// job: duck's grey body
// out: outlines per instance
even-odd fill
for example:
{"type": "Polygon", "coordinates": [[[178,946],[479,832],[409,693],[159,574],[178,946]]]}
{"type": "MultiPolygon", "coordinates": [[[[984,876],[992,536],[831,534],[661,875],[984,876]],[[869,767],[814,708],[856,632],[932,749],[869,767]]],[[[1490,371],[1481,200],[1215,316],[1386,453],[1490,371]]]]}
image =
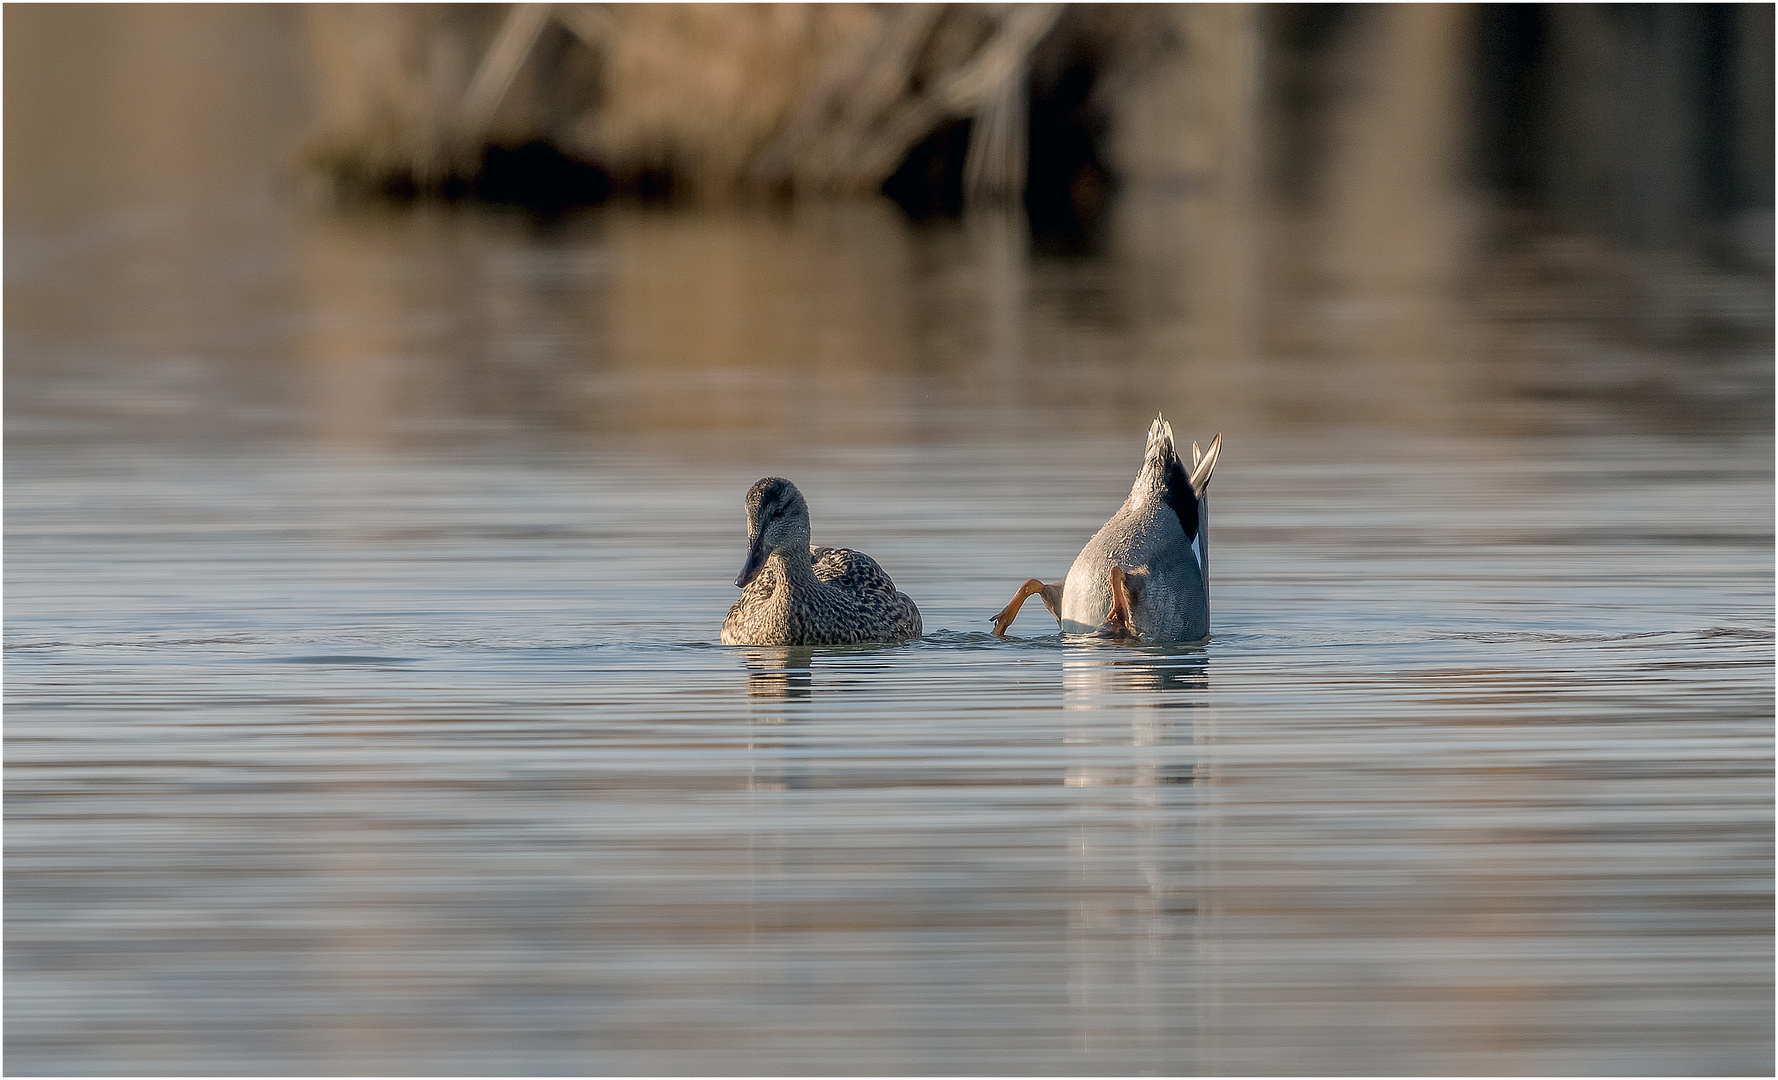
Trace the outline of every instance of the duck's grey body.
{"type": "Polygon", "coordinates": [[[1034,579],[1027,582],[1013,602],[995,618],[997,633],[1003,633],[1026,596],[1038,593],[1065,632],[1135,638],[1150,642],[1192,642],[1208,637],[1210,626],[1208,582],[1208,482],[1220,449],[1220,434],[1202,456],[1194,450],[1193,466],[1188,470],[1177,453],[1170,424],[1158,416],[1149,433],[1143,465],[1125,503],[1082,549],[1061,586],[1046,586],[1034,579]]]}
{"type": "Polygon", "coordinates": [[[870,556],[844,548],[811,548],[807,504],[799,490],[787,480],[766,477],[754,485],[747,495],[750,542],[748,560],[736,582],[744,591],[724,620],[721,637],[724,645],[828,645],[903,640],[923,634],[919,609],[870,556]]]}
{"type": "MultiPolygon", "coordinates": [[[[1115,604],[1110,582],[1110,567],[1122,567],[1131,596],[1130,623],[1141,639],[1160,642],[1197,641],[1209,635],[1209,605],[1206,564],[1200,564],[1191,540],[1171,507],[1156,503],[1126,504],[1095,535],[1076,558],[1065,580],[1060,625],[1066,633],[1093,633],[1100,629],[1115,604]]],[[[1207,524],[1207,509],[1201,500],[1197,511],[1200,539],[1207,524]]]]}

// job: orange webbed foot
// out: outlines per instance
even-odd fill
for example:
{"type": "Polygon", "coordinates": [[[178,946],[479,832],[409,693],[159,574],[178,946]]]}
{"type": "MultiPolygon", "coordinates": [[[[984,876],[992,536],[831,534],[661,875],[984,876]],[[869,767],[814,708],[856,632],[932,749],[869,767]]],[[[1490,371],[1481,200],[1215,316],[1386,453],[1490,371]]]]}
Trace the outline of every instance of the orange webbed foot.
{"type": "Polygon", "coordinates": [[[1004,638],[1006,630],[1016,617],[1024,602],[1032,595],[1040,592],[1046,587],[1036,579],[1028,579],[1019,588],[1012,600],[998,613],[992,617],[994,625],[993,634],[1004,638]]]}

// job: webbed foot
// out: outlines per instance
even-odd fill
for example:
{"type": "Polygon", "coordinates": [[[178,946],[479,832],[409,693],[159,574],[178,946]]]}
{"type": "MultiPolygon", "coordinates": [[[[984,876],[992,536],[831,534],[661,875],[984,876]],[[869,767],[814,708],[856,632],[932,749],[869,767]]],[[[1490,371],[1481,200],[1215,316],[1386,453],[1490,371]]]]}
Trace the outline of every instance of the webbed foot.
{"type": "Polygon", "coordinates": [[[1041,592],[1045,587],[1038,579],[1028,579],[1019,588],[1012,600],[998,613],[991,618],[994,624],[993,634],[1004,638],[1006,630],[1016,617],[1025,600],[1034,594],[1041,592]]]}

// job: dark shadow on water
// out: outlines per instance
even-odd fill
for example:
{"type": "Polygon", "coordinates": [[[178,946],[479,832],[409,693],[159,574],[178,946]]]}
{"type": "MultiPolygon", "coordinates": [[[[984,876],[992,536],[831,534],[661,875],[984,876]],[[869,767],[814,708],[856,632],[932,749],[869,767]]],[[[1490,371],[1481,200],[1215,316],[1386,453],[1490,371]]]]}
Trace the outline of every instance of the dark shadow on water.
{"type": "Polygon", "coordinates": [[[959,216],[963,206],[963,169],[974,122],[960,119],[946,123],[910,150],[900,167],[883,184],[882,193],[892,200],[914,221],[959,216]]]}
{"type": "Polygon", "coordinates": [[[559,213],[570,208],[596,205],[604,202],[612,193],[611,178],[605,170],[596,165],[570,157],[547,143],[533,142],[517,147],[490,147],[485,153],[481,172],[474,185],[474,196],[489,203],[519,207],[543,214],[559,213]]]}

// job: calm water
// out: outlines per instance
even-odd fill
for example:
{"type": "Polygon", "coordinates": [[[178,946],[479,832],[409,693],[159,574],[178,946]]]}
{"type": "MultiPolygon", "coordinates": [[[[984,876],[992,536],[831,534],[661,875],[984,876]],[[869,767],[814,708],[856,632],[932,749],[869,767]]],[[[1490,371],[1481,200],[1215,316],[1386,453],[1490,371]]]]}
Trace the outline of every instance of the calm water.
{"type": "Polygon", "coordinates": [[[115,193],[78,213],[8,211],[6,343],[6,1050],[10,1073],[1769,1073],[1773,1066],[1773,497],[1769,278],[1748,300],[1767,328],[1737,349],[1650,346],[1620,316],[1401,292],[1267,292],[1233,323],[1191,244],[1200,211],[1131,201],[1101,255],[1033,258],[1006,222],[914,229],[881,207],[712,215],[613,209],[550,224],[466,210],[330,212],[268,185],[209,199],[115,193]],[[1202,649],[1150,650],[1063,640],[1033,603],[1002,642],[984,631],[1020,580],[1056,576],[1127,491],[1155,411],[1193,438],[1226,437],[1212,496],[1214,638],[1202,649]],[[869,550],[922,606],[929,636],[906,646],[773,652],[716,644],[744,548],[743,491],[765,474],[790,475],[811,498],[816,540],[869,550]]]}

